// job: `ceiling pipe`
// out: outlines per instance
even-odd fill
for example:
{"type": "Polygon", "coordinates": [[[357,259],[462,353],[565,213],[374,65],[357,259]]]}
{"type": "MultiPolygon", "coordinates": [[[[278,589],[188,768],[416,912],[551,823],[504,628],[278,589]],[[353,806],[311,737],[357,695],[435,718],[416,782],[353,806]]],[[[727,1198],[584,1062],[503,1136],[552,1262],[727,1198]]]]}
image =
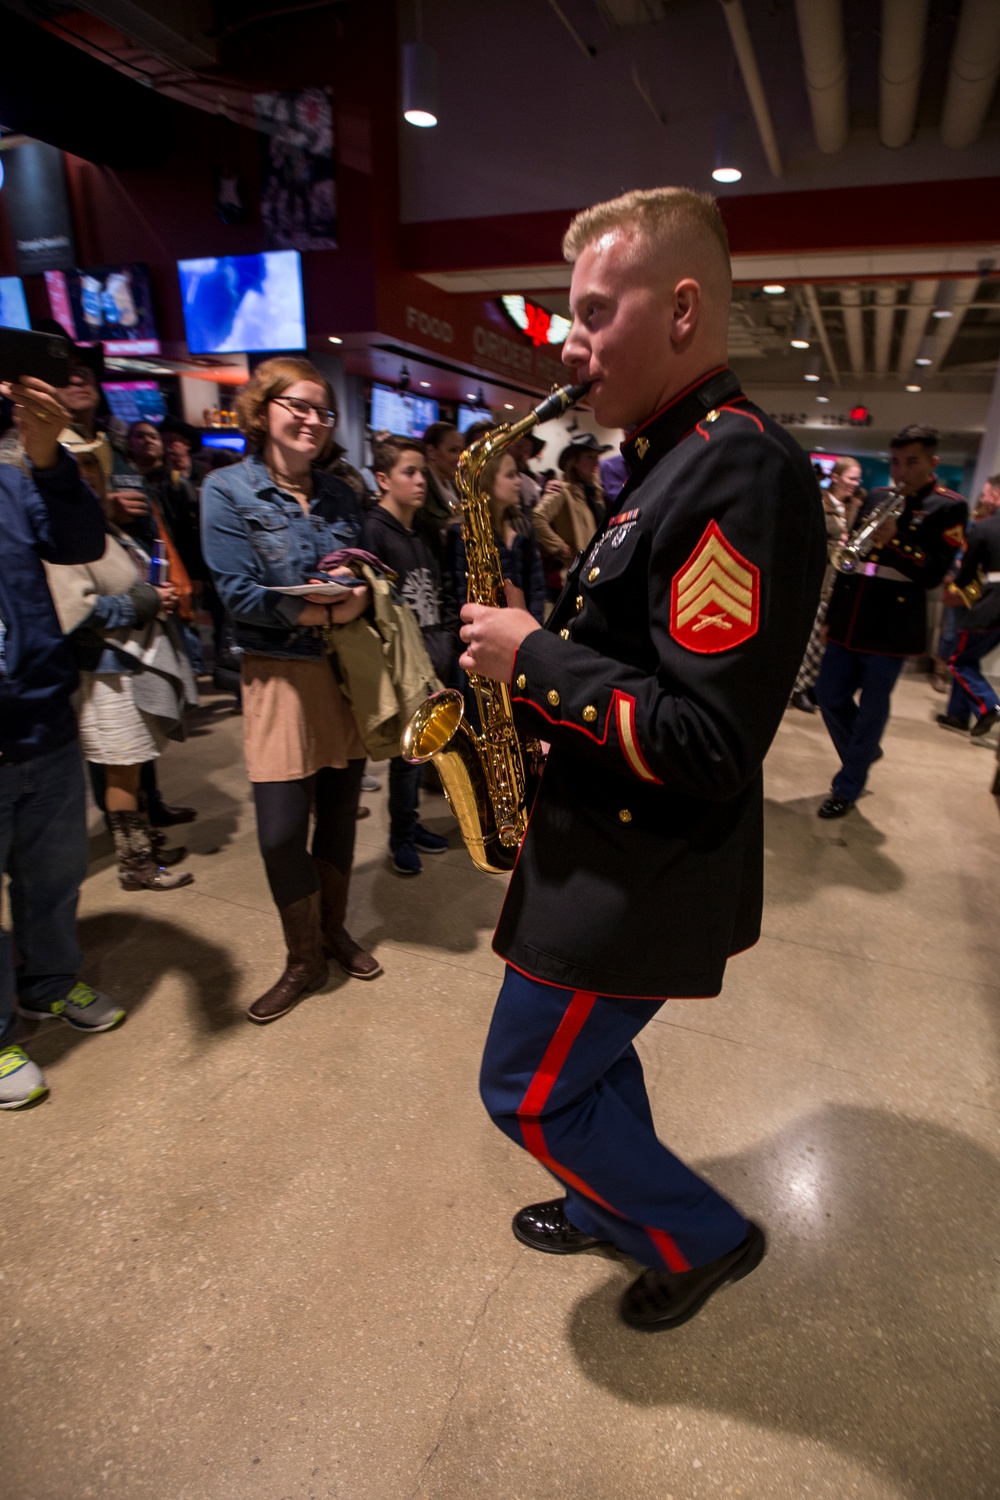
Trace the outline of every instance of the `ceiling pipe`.
{"type": "Polygon", "coordinates": [[[729,30],[732,43],[766,159],[772,174],[776,177],[783,176],[783,167],[771,116],[741,0],[720,0],[729,30]]]}
{"type": "Polygon", "coordinates": [[[881,283],[876,286],[875,297],[875,305],[874,368],[877,375],[887,375],[889,370],[889,361],[897,298],[897,286],[890,283],[881,283]]]}
{"type": "Polygon", "coordinates": [[[805,299],[817,337],[823,350],[829,376],[836,385],[840,385],[840,376],[834,357],[822,311],[813,285],[807,283],[803,288],[805,299]]]}
{"type": "Polygon", "coordinates": [[[910,282],[908,300],[908,308],[902,334],[897,365],[897,372],[905,378],[909,375],[916,355],[926,331],[929,312],[936,299],[939,282],[933,279],[910,282]]]}
{"type": "Polygon", "coordinates": [[[943,142],[951,148],[961,148],[972,144],[980,134],[990,103],[1000,69],[1000,5],[997,0],[964,0],[953,48],[942,116],[941,133],[943,142]]]}
{"type": "Polygon", "coordinates": [[[924,48],[929,0],[883,0],[880,58],[880,107],[879,136],[884,147],[896,148],[906,145],[912,137],[915,125],[924,60],[924,48]]]}
{"type": "Polygon", "coordinates": [[[980,283],[978,278],[971,277],[942,283],[941,292],[948,288],[951,294],[950,301],[953,316],[934,320],[936,336],[934,350],[934,369],[940,371],[943,362],[959,330],[967,309],[975,299],[980,283]]]}
{"type": "Polygon", "coordinates": [[[855,285],[848,285],[840,288],[839,294],[845,329],[851,373],[860,374],[864,372],[864,344],[861,289],[855,285]]]}
{"type": "Polygon", "coordinates": [[[795,0],[801,47],[817,145],[825,154],[839,151],[846,144],[848,133],[847,53],[845,48],[841,0],[795,0]]]}

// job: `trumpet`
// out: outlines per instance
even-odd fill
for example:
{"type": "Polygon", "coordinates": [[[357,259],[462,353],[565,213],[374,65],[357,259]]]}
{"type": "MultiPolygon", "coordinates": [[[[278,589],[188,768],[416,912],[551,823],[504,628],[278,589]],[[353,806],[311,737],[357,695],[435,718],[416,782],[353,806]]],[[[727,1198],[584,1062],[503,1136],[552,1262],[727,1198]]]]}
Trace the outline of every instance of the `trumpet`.
{"type": "Polygon", "coordinates": [[[834,550],[831,560],[835,569],[844,574],[852,574],[874,547],[877,533],[882,525],[889,520],[898,518],[905,508],[907,496],[897,489],[890,486],[884,499],[872,510],[858,529],[834,550]]]}

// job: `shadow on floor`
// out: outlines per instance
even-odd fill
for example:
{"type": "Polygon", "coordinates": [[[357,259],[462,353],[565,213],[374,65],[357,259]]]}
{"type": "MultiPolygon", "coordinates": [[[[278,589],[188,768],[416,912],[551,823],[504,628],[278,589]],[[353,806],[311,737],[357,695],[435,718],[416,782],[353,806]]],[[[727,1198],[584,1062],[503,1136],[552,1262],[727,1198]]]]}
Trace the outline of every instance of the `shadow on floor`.
{"type": "Polygon", "coordinates": [[[819,890],[831,886],[849,886],[868,893],[885,894],[899,890],[906,884],[906,872],[883,849],[887,836],[870,822],[859,805],[841,819],[827,821],[818,819],[815,812],[823,799],[822,795],[783,802],[765,798],[764,811],[764,839],[768,879],[768,901],[802,903],[819,890]]]}
{"type": "Polygon", "coordinates": [[[718,1296],[688,1326],[653,1336],[630,1332],[615,1320],[616,1299],[635,1271],[630,1265],[573,1309],[568,1333],[585,1377],[625,1402],[645,1407],[687,1405],[830,1446],[897,1482],[912,1500],[996,1496],[997,1447],[995,1254],[1000,1232],[1000,1162],[973,1142],[948,1129],[865,1108],[830,1106],[792,1122],[780,1135],[743,1154],[704,1164],[704,1174],[770,1228],[771,1252],[757,1273],[718,1296]]]}
{"type": "MultiPolygon", "coordinates": [[[[79,920],[77,934],[84,956],[83,978],[121,1003],[130,1014],[140,1010],[166,972],[180,972],[187,980],[190,1010],[196,1032],[208,1041],[236,1025],[245,1025],[243,1007],[235,1004],[240,978],[226,949],[194,933],[180,924],[138,913],[109,912],[79,920]]],[[[28,1023],[32,1056],[43,1068],[56,1062],[89,1037],[64,1025],[28,1023]]]]}
{"type": "Polygon", "coordinates": [[[428,819],[427,827],[452,839],[452,852],[445,856],[423,856],[424,871],[418,878],[399,877],[391,868],[387,853],[365,860],[361,868],[370,875],[368,900],[380,920],[363,934],[367,947],[385,938],[404,945],[429,948],[446,953],[466,953],[476,951],[479,933],[493,934],[508,883],[505,878],[486,875],[472,867],[453,821],[428,819]]]}

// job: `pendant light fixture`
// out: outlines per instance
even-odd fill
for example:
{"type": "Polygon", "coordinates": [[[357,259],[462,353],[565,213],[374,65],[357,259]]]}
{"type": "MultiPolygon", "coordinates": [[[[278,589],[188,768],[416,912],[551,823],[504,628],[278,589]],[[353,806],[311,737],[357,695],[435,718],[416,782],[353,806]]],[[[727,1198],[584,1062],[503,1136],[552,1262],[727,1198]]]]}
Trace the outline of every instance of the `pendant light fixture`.
{"type": "Polygon", "coordinates": [[[712,179],[721,184],[730,184],[740,181],[743,175],[739,162],[739,115],[732,112],[726,112],[719,116],[716,129],[714,164],[712,174],[712,179]]]}
{"type": "Polygon", "coordinates": [[[805,381],[817,383],[820,382],[822,375],[822,363],[820,355],[812,355],[807,362],[804,377],[805,381]]]}
{"type": "Polygon", "coordinates": [[[790,340],[791,347],[798,349],[808,349],[810,345],[810,335],[811,331],[809,317],[801,313],[795,320],[791,331],[790,340]]]}
{"type": "Polygon", "coordinates": [[[415,40],[404,44],[402,62],[403,118],[410,124],[420,128],[431,128],[438,124],[438,75],[436,50],[422,41],[422,9],[420,0],[415,1],[415,40]]]}
{"type": "Polygon", "coordinates": [[[930,366],[934,360],[934,337],[926,333],[921,340],[914,361],[915,365],[923,367],[930,366]]]}

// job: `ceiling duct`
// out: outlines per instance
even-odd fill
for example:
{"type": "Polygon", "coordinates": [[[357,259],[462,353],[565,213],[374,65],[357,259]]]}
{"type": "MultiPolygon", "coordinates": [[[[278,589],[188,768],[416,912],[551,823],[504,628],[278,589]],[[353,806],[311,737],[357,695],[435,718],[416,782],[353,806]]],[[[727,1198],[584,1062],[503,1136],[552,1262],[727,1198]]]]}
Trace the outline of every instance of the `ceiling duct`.
{"type": "Polygon", "coordinates": [[[898,288],[892,283],[880,283],[875,290],[875,306],[874,367],[876,375],[884,375],[888,374],[898,288]]]}
{"type": "Polygon", "coordinates": [[[950,147],[961,148],[972,144],[980,134],[990,103],[1000,69],[1000,3],[996,0],[964,0],[953,48],[942,117],[941,133],[943,142],[950,147]]]}
{"type": "Polygon", "coordinates": [[[879,135],[883,146],[894,148],[906,145],[913,135],[924,63],[924,48],[929,0],[883,0],[880,60],[880,108],[879,135]]]}
{"type": "MultiPolygon", "coordinates": [[[[948,299],[952,316],[934,320],[935,341],[934,350],[934,368],[939,371],[954,340],[959,331],[969,305],[975,300],[979,285],[978,277],[970,277],[959,280],[941,283],[941,294],[947,289],[949,294],[948,299]]],[[[940,292],[936,304],[941,305],[940,292]]]]}
{"type": "Polygon", "coordinates": [[[829,336],[814,286],[807,283],[802,289],[817,337],[823,350],[827,369],[834,383],[839,385],[840,379],[838,368],[833,356],[829,336]]]}
{"type": "Polygon", "coordinates": [[[846,144],[848,133],[847,53],[845,45],[841,0],[795,0],[805,74],[817,144],[824,153],[838,152],[846,144]]]}
{"type": "Polygon", "coordinates": [[[783,175],[783,167],[768,104],[741,0],[720,0],[764,152],[772,173],[776,178],[783,175]]]}
{"type": "Polygon", "coordinates": [[[929,312],[936,299],[939,282],[932,279],[911,282],[907,299],[908,308],[901,338],[897,368],[900,375],[906,377],[911,370],[925,334],[929,312]]]}
{"type": "Polygon", "coordinates": [[[159,0],[81,0],[80,8],[115,28],[129,38],[149,49],[152,54],[168,61],[184,71],[212,67],[218,65],[218,47],[212,35],[215,25],[211,0],[172,0],[167,4],[159,0]]]}
{"type": "Polygon", "coordinates": [[[851,373],[860,374],[864,372],[864,342],[861,289],[855,285],[840,288],[840,301],[846,336],[851,373]]]}

